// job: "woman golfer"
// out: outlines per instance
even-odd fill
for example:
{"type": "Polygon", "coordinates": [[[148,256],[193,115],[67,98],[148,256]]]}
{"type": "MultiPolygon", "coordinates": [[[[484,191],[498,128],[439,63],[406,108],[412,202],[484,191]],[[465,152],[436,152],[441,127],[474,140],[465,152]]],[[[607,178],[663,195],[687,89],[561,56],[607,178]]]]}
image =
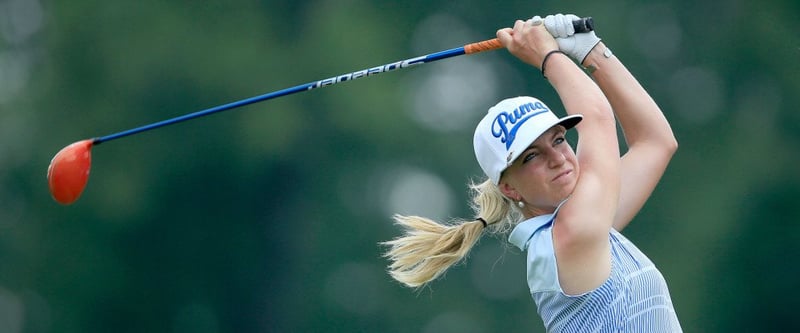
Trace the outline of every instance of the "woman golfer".
{"type": "Polygon", "coordinates": [[[680,332],[681,328],[672,304],[666,282],[657,268],[635,245],[619,233],[639,211],[657,184],[678,145],[667,121],[654,101],[638,82],[593,32],[575,34],[571,23],[577,15],[559,15],[514,22],[514,27],[498,30],[497,36],[502,44],[519,59],[538,68],[556,90],[568,115],[559,119],[545,103],[531,97],[508,98],[491,107],[476,128],[473,145],[477,159],[488,179],[480,184],[473,184],[476,218],[445,225],[421,217],[395,216],[397,223],[406,229],[406,235],[388,242],[387,256],[392,262],[389,268],[391,276],[409,287],[418,287],[438,277],[449,267],[463,258],[487,227],[494,232],[511,230],[508,241],[527,253],[527,283],[548,332],[680,332]],[[616,125],[617,119],[623,130],[628,149],[620,159],[616,125]],[[574,127],[579,137],[575,152],[565,140],[565,132],[574,127]],[[590,79],[574,61],[584,66],[594,80],[590,79]]]}

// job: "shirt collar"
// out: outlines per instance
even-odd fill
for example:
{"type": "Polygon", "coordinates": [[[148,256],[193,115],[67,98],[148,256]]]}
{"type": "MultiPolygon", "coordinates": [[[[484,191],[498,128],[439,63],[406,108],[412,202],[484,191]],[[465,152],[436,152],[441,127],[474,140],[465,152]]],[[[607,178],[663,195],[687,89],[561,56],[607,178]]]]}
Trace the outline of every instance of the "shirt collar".
{"type": "Polygon", "coordinates": [[[528,242],[536,231],[551,224],[560,207],[568,200],[565,200],[560,203],[552,214],[547,214],[534,217],[519,223],[512,231],[509,236],[508,241],[517,247],[522,251],[526,250],[528,246],[528,242]]]}
{"type": "Polygon", "coordinates": [[[550,224],[555,214],[545,214],[547,215],[542,215],[531,218],[517,225],[512,231],[509,236],[508,241],[523,251],[527,250],[528,242],[536,231],[550,224]]]}

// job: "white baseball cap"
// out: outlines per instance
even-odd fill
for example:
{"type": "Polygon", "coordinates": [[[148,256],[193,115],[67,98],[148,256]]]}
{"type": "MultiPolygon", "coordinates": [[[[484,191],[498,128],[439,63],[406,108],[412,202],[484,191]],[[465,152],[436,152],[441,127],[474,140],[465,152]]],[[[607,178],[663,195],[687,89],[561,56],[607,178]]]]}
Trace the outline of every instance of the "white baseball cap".
{"type": "Polygon", "coordinates": [[[487,114],[478,124],[474,134],[474,148],[477,159],[484,172],[495,184],[499,184],[501,173],[508,167],[541,135],[554,126],[559,125],[569,129],[577,125],[582,119],[582,115],[571,115],[559,118],[541,101],[533,97],[521,96],[503,100],[489,109],[487,114]]]}

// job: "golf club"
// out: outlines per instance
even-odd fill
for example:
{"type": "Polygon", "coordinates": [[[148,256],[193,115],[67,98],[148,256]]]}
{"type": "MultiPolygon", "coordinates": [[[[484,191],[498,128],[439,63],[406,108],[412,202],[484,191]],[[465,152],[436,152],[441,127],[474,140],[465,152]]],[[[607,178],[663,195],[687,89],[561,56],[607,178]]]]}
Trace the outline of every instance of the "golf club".
{"type": "MultiPolygon", "coordinates": [[[[91,147],[105,142],[165,126],[227,110],[275,98],[315,89],[413,66],[462,55],[476,53],[503,48],[498,39],[494,38],[446,50],[339,75],[324,79],[245,99],[150,124],[100,137],[78,141],[63,148],[54,156],[48,168],[47,176],[50,193],[57,203],[68,205],[76,201],[83,191],[87,182],[91,165],[91,147]]],[[[572,22],[576,33],[586,32],[594,30],[594,24],[591,16],[572,22]]]]}

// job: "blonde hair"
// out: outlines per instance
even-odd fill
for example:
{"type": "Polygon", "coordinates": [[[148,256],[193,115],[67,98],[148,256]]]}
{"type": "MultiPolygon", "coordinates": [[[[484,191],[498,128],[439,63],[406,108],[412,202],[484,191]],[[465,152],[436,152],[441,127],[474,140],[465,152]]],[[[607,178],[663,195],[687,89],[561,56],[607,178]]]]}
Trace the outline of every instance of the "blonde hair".
{"type": "Polygon", "coordinates": [[[448,268],[465,258],[482,234],[484,227],[483,219],[490,231],[497,233],[506,231],[521,220],[521,214],[501,192],[492,180],[488,179],[479,184],[471,183],[472,197],[472,207],[479,218],[468,220],[456,220],[449,224],[445,225],[424,217],[395,215],[394,219],[396,223],[404,228],[405,234],[393,240],[381,243],[391,248],[383,255],[393,261],[388,267],[390,276],[409,287],[420,287],[442,275],[448,268]]]}

